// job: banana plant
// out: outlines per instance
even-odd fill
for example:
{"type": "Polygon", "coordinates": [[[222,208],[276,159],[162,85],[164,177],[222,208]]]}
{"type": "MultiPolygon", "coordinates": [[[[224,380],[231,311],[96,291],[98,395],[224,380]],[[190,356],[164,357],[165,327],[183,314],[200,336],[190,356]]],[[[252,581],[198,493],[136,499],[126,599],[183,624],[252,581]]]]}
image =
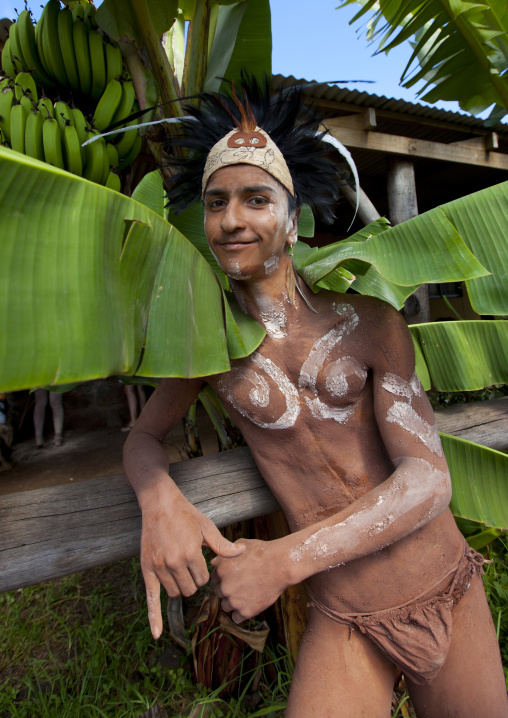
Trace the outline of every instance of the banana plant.
{"type": "Polygon", "coordinates": [[[371,42],[380,40],[378,52],[386,52],[413,37],[413,52],[400,80],[405,88],[423,80],[425,85],[416,93],[425,101],[456,100],[465,111],[476,114],[494,105],[487,124],[496,124],[508,111],[508,6],[504,0],[406,0],[343,0],[339,8],[358,3],[362,7],[352,19],[351,24],[368,16],[367,37],[371,42]],[[419,68],[412,70],[415,60],[419,68]]]}
{"type": "MultiPolygon", "coordinates": [[[[161,116],[167,118],[175,118],[183,114],[182,97],[191,98],[203,91],[217,91],[225,78],[232,80],[238,79],[242,68],[251,67],[260,79],[271,74],[271,23],[269,0],[173,0],[162,3],[157,0],[104,0],[96,15],[97,22],[108,35],[119,42],[134,83],[142,89],[144,81],[143,64],[139,54],[146,54],[161,92],[161,116]]],[[[165,134],[161,129],[158,134],[153,132],[148,135],[150,148],[158,163],[164,177],[168,171],[161,161],[165,134]]],[[[172,131],[166,125],[166,132],[172,131]]]]}

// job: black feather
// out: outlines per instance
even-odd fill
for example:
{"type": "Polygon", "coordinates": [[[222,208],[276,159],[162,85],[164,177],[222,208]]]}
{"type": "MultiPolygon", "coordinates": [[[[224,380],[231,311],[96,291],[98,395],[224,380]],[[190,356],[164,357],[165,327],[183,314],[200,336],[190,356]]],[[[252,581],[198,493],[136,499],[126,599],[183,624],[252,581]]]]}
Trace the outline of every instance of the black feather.
{"type": "MultiPolygon", "coordinates": [[[[324,133],[319,133],[320,118],[302,102],[301,88],[288,88],[271,97],[267,77],[262,86],[255,79],[242,74],[242,92],[237,93],[243,104],[248,101],[258,125],[268,134],[282,152],[293,181],[297,206],[307,203],[315,214],[326,223],[332,223],[334,219],[334,208],[339,198],[338,185],[341,181],[340,165],[329,158],[330,147],[320,140],[324,133]]],[[[199,109],[194,105],[185,107],[185,113],[195,119],[182,120],[178,134],[168,139],[165,149],[168,155],[175,146],[186,148],[189,154],[183,159],[170,159],[166,162],[174,169],[170,184],[166,183],[167,197],[173,210],[178,213],[200,198],[202,178],[207,157],[212,147],[235,127],[231,114],[240,120],[240,112],[232,96],[228,94],[219,96],[205,93],[200,95],[201,103],[199,109]]]]}

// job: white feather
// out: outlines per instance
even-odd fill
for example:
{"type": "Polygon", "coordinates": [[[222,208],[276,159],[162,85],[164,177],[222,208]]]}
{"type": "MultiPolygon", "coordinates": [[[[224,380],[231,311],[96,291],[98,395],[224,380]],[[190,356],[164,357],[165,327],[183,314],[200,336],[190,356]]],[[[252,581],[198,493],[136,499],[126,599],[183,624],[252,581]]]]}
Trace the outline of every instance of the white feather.
{"type": "Polygon", "coordinates": [[[345,159],[351,170],[355,179],[356,197],[356,205],[353,219],[348,229],[350,229],[356,217],[359,208],[360,192],[360,183],[357,169],[353,159],[348,149],[338,140],[330,134],[327,134],[322,137],[323,141],[327,142],[337,149],[341,156],[345,159]]]}

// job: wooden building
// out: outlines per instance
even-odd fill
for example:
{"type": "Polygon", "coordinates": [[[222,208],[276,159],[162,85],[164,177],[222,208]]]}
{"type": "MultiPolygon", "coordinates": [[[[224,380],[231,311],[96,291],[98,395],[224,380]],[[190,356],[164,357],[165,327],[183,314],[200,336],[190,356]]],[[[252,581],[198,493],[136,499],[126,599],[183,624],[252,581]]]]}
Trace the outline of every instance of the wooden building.
{"type": "MultiPolygon", "coordinates": [[[[508,124],[499,124],[493,128],[486,128],[483,121],[468,115],[448,111],[333,85],[310,83],[305,80],[277,75],[272,78],[272,89],[286,88],[296,84],[310,86],[303,90],[305,98],[326,118],[325,125],[333,135],[345,145],[351,153],[359,172],[362,196],[360,212],[349,233],[356,231],[380,214],[395,224],[440,205],[471,193],[508,180],[508,124]]],[[[353,215],[351,204],[357,199],[354,191],[345,184],[344,199],[336,208],[337,222],[331,227],[317,224],[315,238],[309,242],[315,246],[322,246],[345,237],[353,215]]],[[[463,318],[477,318],[460,286],[454,285],[431,286],[430,315],[432,320],[450,317],[450,310],[439,296],[446,295],[463,318]]]]}

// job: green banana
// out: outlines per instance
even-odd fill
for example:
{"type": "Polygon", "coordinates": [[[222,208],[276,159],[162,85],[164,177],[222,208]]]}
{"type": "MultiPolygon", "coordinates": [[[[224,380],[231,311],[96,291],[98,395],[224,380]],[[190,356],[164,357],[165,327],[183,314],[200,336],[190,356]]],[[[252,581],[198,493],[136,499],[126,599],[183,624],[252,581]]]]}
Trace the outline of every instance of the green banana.
{"type": "Polygon", "coordinates": [[[60,128],[56,119],[49,117],[44,120],[43,127],[43,142],[45,161],[53,166],[61,169],[65,169],[62,148],[62,140],[60,128]]]}
{"type": "Polygon", "coordinates": [[[96,101],[100,98],[104,91],[106,84],[106,69],[104,47],[103,39],[97,30],[90,29],[88,37],[92,75],[92,81],[91,98],[96,101]]]}
{"type": "MultiPolygon", "coordinates": [[[[114,124],[123,120],[131,114],[135,98],[135,92],[132,80],[129,79],[122,82],[122,95],[120,103],[114,115],[110,124],[114,124]]],[[[137,120],[140,122],[143,120],[137,120]]]]}
{"type": "Polygon", "coordinates": [[[3,146],[9,146],[5,138],[5,136],[0,126],[0,145],[3,146]]]}
{"type": "Polygon", "coordinates": [[[5,75],[13,79],[16,76],[17,72],[11,55],[10,38],[7,38],[1,54],[1,64],[3,72],[5,75]]]}
{"type": "Polygon", "coordinates": [[[109,174],[107,179],[105,183],[105,186],[117,192],[121,192],[121,179],[119,175],[115,172],[111,171],[109,174]]]}
{"type": "Polygon", "coordinates": [[[74,123],[80,144],[80,147],[82,163],[84,165],[86,161],[86,148],[81,145],[86,141],[87,137],[87,123],[85,118],[83,114],[79,108],[72,108],[71,110],[73,118],[74,123]]]}
{"type": "Polygon", "coordinates": [[[24,58],[26,70],[33,72],[35,78],[39,84],[52,84],[48,76],[43,69],[38,57],[35,36],[35,32],[30,13],[26,8],[20,13],[17,23],[17,35],[19,42],[20,48],[24,58]]]}
{"type": "Polygon", "coordinates": [[[53,77],[51,69],[47,60],[44,54],[42,38],[45,32],[44,28],[47,14],[47,4],[43,8],[42,13],[35,27],[35,43],[42,67],[46,73],[48,77],[53,77]]]}
{"type": "Polygon", "coordinates": [[[103,154],[103,169],[101,178],[100,183],[104,186],[106,182],[110,171],[110,165],[109,154],[107,150],[107,145],[105,142],[105,150],[103,154]]]}
{"type": "Polygon", "coordinates": [[[60,10],[60,4],[59,0],[49,0],[46,6],[46,15],[42,29],[41,38],[44,58],[48,65],[48,74],[56,79],[59,84],[65,87],[69,85],[68,77],[66,71],[60,45],[58,27],[58,18],[60,10]]]}
{"type": "Polygon", "coordinates": [[[109,142],[106,142],[106,146],[109,158],[109,166],[115,168],[119,165],[119,158],[118,151],[115,145],[109,142]]]}
{"type": "Polygon", "coordinates": [[[70,87],[76,92],[80,92],[80,84],[78,70],[74,48],[73,31],[73,22],[71,10],[66,6],[58,13],[58,34],[62,56],[70,87]]]}
{"type": "Polygon", "coordinates": [[[137,135],[135,140],[128,154],[123,157],[118,167],[118,171],[121,171],[128,166],[135,160],[139,153],[141,149],[142,143],[142,139],[140,135],[137,135]]]}
{"type": "MultiPolygon", "coordinates": [[[[118,142],[116,142],[116,145],[120,159],[123,159],[130,151],[135,142],[138,135],[137,129],[133,129],[122,133],[118,136],[119,138],[118,142]]],[[[139,124],[139,119],[135,119],[127,123],[126,126],[135,125],[139,124]]]]}
{"type": "Polygon", "coordinates": [[[80,143],[76,129],[73,125],[67,124],[64,129],[63,137],[67,170],[72,173],[78,176],[82,176],[83,168],[82,163],[80,143]]]}
{"type": "Polygon", "coordinates": [[[84,7],[79,2],[73,7],[72,11],[72,15],[74,23],[78,18],[83,21],[84,17],[84,7]]]}
{"type": "MultiPolygon", "coordinates": [[[[100,138],[86,146],[86,164],[83,177],[93,182],[99,183],[101,182],[104,166],[104,154],[108,155],[105,146],[104,138],[100,138]]],[[[97,134],[94,130],[88,133],[87,139],[90,139],[97,134]]]]}
{"type": "Polygon", "coordinates": [[[113,79],[121,76],[123,68],[123,58],[118,44],[108,40],[105,45],[106,67],[106,83],[109,83],[113,79]]]}
{"type": "Polygon", "coordinates": [[[107,85],[98,103],[93,116],[94,126],[100,131],[105,131],[110,124],[117,110],[121,103],[123,92],[121,81],[113,79],[107,85]]]}
{"type": "Polygon", "coordinates": [[[18,73],[24,70],[25,68],[24,60],[19,42],[18,32],[18,28],[17,23],[12,23],[9,28],[10,52],[13,63],[18,73]]]}
{"type": "Polygon", "coordinates": [[[71,108],[65,103],[61,101],[57,101],[54,106],[55,114],[55,118],[59,125],[61,132],[63,137],[64,129],[67,123],[73,125],[73,116],[71,108]]]}
{"type": "Polygon", "coordinates": [[[98,26],[95,17],[96,10],[93,4],[90,1],[84,8],[84,20],[91,29],[96,29],[98,26]]]}
{"type": "Polygon", "coordinates": [[[43,115],[44,120],[48,116],[53,118],[55,117],[53,104],[50,99],[46,97],[43,97],[38,100],[37,107],[43,115]]]}
{"type": "Polygon", "coordinates": [[[0,93],[0,128],[2,131],[7,142],[11,143],[11,129],[10,131],[11,123],[10,116],[11,110],[15,97],[14,92],[12,88],[6,87],[0,93]]]}
{"type": "Polygon", "coordinates": [[[79,76],[80,86],[81,93],[86,96],[90,95],[92,84],[92,73],[90,53],[88,39],[88,26],[79,18],[73,23],[73,34],[74,46],[79,76]]]}
{"type": "Polygon", "coordinates": [[[10,115],[11,145],[12,149],[22,153],[25,153],[25,130],[27,118],[29,113],[22,104],[18,103],[12,105],[10,115]]]}
{"type": "Polygon", "coordinates": [[[38,97],[36,83],[31,73],[27,72],[20,72],[15,79],[15,91],[16,99],[23,105],[24,105],[28,112],[32,112],[38,101],[38,97]]]}
{"type": "Polygon", "coordinates": [[[45,161],[45,157],[43,143],[43,130],[44,118],[42,114],[39,110],[35,110],[30,112],[26,121],[25,134],[25,154],[41,161],[45,161]]]}

